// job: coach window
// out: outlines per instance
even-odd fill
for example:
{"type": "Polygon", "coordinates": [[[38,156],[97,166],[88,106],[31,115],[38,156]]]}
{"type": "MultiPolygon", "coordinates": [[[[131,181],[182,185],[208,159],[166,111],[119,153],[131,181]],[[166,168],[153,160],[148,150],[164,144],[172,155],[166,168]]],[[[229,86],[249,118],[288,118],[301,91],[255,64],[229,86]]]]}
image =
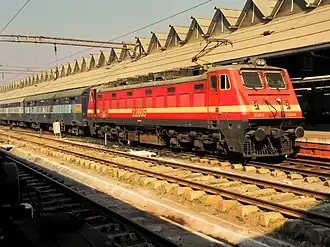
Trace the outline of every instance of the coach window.
{"type": "Polygon", "coordinates": [[[228,90],[230,89],[230,85],[229,78],[227,74],[223,74],[221,75],[220,76],[220,89],[223,90],[228,90]]]}
{"type": "Polygon", "coordinates": [[[217,77],[218,76],[214,75],[210,77],[210,89],[213,90],[217,90],[217,77]]]}
{"type": "Polygon", "coordinates": [[[116,98],[116,93],[112,93],[112,98],[116,98]]]}
{"type": "Polygon", "coordinates": [[[147,95],[151,95],[152,94],[152,90],[148,89],[145,91],[146,96],[147,95]]]}
{"type": "Polygon", "coordinates": [[[171,88],[167,88],[167,92],[170,93],[175,93],[176,89],[175,87],[169,87],[171,88]]]}
{"type": "Polygon", "coordinates": [[[204,84],[197,84],[195,85],[194,86],[194,90],[204,90],[204,84]]]}

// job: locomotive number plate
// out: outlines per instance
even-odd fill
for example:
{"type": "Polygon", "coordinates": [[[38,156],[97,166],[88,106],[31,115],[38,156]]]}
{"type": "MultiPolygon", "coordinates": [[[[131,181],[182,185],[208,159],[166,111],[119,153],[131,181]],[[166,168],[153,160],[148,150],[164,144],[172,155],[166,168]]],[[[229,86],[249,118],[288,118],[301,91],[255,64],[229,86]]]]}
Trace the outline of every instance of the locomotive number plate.
{"type": "Polygon", "coordinates": [[[254,113],[254,117],[260,118],[265,117],[265,114],[263,113],[254,113]]]}
{"type": "Polygon", "coordinates": [[[286,113],[284,114],[288,117],[296,117],[297,115],[297,113],[286,113]]]}
{"type": "Polygon", "coordinates": [[[146,108],[133,108],[132,111],[132,117],[146,117],[147,113],[147,112],[146,108]]]}

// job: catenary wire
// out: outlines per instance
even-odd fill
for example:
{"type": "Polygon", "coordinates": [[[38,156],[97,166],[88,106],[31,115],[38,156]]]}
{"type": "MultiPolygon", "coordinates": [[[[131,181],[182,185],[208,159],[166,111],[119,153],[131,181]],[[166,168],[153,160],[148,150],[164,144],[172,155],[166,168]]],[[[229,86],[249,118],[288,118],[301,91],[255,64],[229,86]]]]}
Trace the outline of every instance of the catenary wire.
{"type": "MultiPolygon", "coordinates": [[[[114,38],[108,41],[115,41],[117,40],[125,37],[153,26],[165,21],[168,20],[197,8],[214,1],[215,0],[208,0],[189,8],[159,20],[152,23],[144,26],[140,28],[136,29],[124,34],[114,38]]],[[[86,52],[93,49],[94,48],[90,48],[71,54],[59,59],[58,61],[59,61],[75,56],[84,52],[86,52]]],[[[52,61],[46,64],[45,65],[45,66],[56,62],[57,61],[52,61]]]]}
{"type": "MultiPolygon", "coordinates": [[[[143,30],[147,28],[151,27],[165,21],[173,18],[180,15],[190,11],[197,8],[214,1],[215,0],[208,0],[193,6],[189,8],[179,12],[171,15],[149,24],[139,28],[126,33],[122,35],[116,37],[108,41],[115,41],[122,38],[130,35],[143,30]]],[[[94,48],[88,48],[83,50],[66,56],[59,59],[55,61],[52,61],[43,65],[37,68],[42,68],[46,66],[71,57],[75,56],[84,52],[86,52],[93,49],[94,48]]],[[[14,76],[10,78],[8,78],[8,80],[12,80],[16,78],[22,74],[18,74],[17,76],[14,76]]],[[[27,2],[32,1],[30,0],[27,2]]]]}
{"type": "Polygon", "coordinates": [[[12,23],[24,8],[29,4],[31,0],[28,0],[15,14],[8,22],[0,31],[1,34],[11,23],[12,23]]]}

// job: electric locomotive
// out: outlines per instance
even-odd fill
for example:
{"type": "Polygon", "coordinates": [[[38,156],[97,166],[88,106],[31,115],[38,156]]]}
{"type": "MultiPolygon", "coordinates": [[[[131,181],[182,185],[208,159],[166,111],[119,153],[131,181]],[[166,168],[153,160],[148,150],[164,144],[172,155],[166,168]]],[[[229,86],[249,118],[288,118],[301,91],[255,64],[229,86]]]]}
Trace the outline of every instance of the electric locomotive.
{"type": "Polygon", "coordinates": [[[112,83],[100,86],[80,88],[7,100],[0,102],[0,123],[39,129],[52,129],[52,123],[57,121],[61,123],[62,131],[78,135],[92,135],[117,140],[122,143],[143,143],[201,151],[207,151],[225,155],[237,154],[246,158],[277,156],[283,156],[293,153],[296,139],[304,136],[304,130],[300,125],[303,118],[298,101],[287,71],[285,69],[267,66],[262,60],[258,60],[254,63],[229,65],[209,68],[206,73],[193,76],[185,76],[169,80],[155,80],[123,85],[116,85],[112,83]]]}
{"type": "Polygon", "coordinates": [[[109,84],[90,88],[87,117],[90,121],[90,134],[102,137],[106,134],[110,138],[123,143],[144,143],[168,146],[172,147],[214,152],[225,155],[237,154],[246,158],[277,156],[284,156],[293,153],[296,139],[304,136],[304,130],[301,126],[303,115],[287,71],[281,68],[267,66],[263,60],[258,59],[253,63],[212,67],[205,73],[201,75],[161,81],[143,82],[138,84],[115,86],[109,84]]]}

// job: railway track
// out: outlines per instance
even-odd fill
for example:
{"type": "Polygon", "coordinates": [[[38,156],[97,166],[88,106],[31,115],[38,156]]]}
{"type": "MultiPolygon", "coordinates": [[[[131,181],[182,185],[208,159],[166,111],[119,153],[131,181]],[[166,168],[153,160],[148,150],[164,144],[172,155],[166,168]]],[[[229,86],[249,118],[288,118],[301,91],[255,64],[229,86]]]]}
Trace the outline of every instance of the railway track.
{"type": "MultiPolygon", "coordinates": [[[[258,168],[265,168],[270,169],[273,171],[279,170],[284,172],[288,176],[293,173],[296,174],[301,174],[303,178],[308,177],[317,177],[324,182],[330,179],[330,172],[329,174],[330,166],[327,161],[318,160],[312,157],[298,158],[288,158],[280,163],[276,163],[256,161],[250,161],[242,166],[254,166],[258,168]]],[[[219,157],[209,154],[204,154],[201,156],[195,154],[197,153],[189,152],[183,152],[181,151],[173,154],[173,150],[165,149],[158,150],[153,148],[141,147],[135,147],[131,150],[149,150],[152,152],[157,152],[160,156],[164,156],[172,158],[178,158],[182,159],[182,157],[189,158],[198,162],[199,159],[205,160],[209,161],[203,163],[211,163],[214,161],[218,161],[219,157]]],[[[129,148],[121,147],[116,149],[112,147],[110,152],[116,152],[121,155],[125,152],[129,151],[129,148]]],[[[99,145],[104,145],[103,141],[93,138],[90,140],[88,140],[89,143],[99,145]]],[[[77,145],[85,146],[81,143],[83,139],[72,138],[70,135],[70,140],[77,142],[77,145]]],[[[31,134],[35,136],[34,132],[22,130],[14,130],[23,134],[31,134]]],[[[55,140],[52,135],[43,135],[43,138],[48,138],[51,140],[55,140]]],[[[101,149],[110,151],[110,149],[105,148],[101,149]]],[[[222,161],[226,161],[224,158],[222,161]]],[[[59,139],[55,139],[59,141],[59,139]]]]}
{"type": "MultiPolygon", "coordinates": [[[[256,167],[255,172],[259,168],[265,168],[270,169],[269,173],[273,173],[277,174],[277,171],[281,171],[285,172],[280,176],[286,176],[289,178],[294,174],[302,175],[302,180],[307,178],[307,181],[317,182],[318,181],[323,182],[325,185],[330,178],[330,172],[329,174],[330,167],[327,162],[323,161],[319,161],[311,158],[306,159],[292,158],[288,158],[284,161],[279,163],[262,162],[258,161],[250,161],[242,166],[243,170],[247,167],[247,171],[252,166],[256,167]],[[308,180],[309,176],[314,180],[308,180]]],[[[151,151],[156,151],[160,157],[162,156],[179,159],[186,161],[181,157],[190,158],[196,161],[196,164],[201,159],[206,163],[218,162],[218,157],[212,155],[198,156],[194,153],[188,152],[179,152],[174,154],[172,150],[162,149],[161,150],[149,149],[151,151]]],[[[111,148],[111,152],[114,152],[120,155],[124,155],[122,154],[130,149],[121,147],[117,149],[111,148]]],[[[92,138],[91,143],[94,144],[101,145],[103,144],[100,140],[92,138]]],[[[18,133],[29,134],[34,134],[29,131],[19,130],[18,133]]],[[[71,140],[77,141],[77,145],[85,146],[80,142],[83,140],[77,139],[70,139],[71,140]]],[[[45,138],[49,138],[50,140],[54,140],[54,138],[51,134],[46,136],[42,136],[45,138]]],[[[134,150],[145,150],[145,147],[135,147],[134,150]]],[[[104,148],[101,150],[106,150],[110,152],[110,149],[104,148]]],[[[262,180],[261,182],[257,184],[263,186],[262,180]]],[[[275,184],[273,188],[278,188],[275,184]]],[[[231,176],[227,178],[234,179],[231,176]]],[[[306,193],[302,195],[311,195],[306,193]]],[[[322,196],[317,198],[322,199],[322,196]]],[[[245,179],[242,176],[241,179],[245,179]]],[[[223,174],[217,174],[220,175],[225,175],[223,174]]],[[[246,176],[250,177],[249,174],[246,176]]]]}
{"type": "MultiPolygon", "coordinates": [[[[96,147],[87,146],[83,144],[69,142],[62,140],[45,137],[37,137],[34,135],[25,133],[26,137],[11,135],[16,140],[39,146],[41,150],[49,154],[46,149],[52,150],[54,156],[59,157],[65,155],[65,159],[81,166],[93,166],[95,169],[112,171],[117,178],[123,177],[129,173],[134,174],[139,174],[148,178],[144,181],[154,182],[161,181],[168,183],[177,184],[181,187],[188,187],[194,190],[213,195],[220,195],[225,198],[235,200],[244,205],[246,204],[255,206],[262,210],[279,212],[287,216],[297,218],[302,218],[314,223],[326,226],[330,226],[330,217],[324,214],[309,211],[309,208],[301,209],[300,205],[293,202],[295,200],[307,199],[298,196],[310,196],[312,200],[328,200],[330,194],[289,185],[272,182],[222,171],[218,171],[196,166],[187,165],[180,163],[166,161],[153,158],[142,157],[122,152],[96,147]],[[281,195],[294,194],[287,203],[275,198],[282,198],[281,195]],[[273,191],[268,188],[276,189],[274,196],[273,191]]],[[[314,201],[319,205],[320,201],[314,201]]]]}
{"type": "Polygon", "coordinates": [[[277,164],[268,163],[264,162],[253,161],[249,162],[250,165],[254,165],[256,167],[261,167],[275,170],[279,170],[283,171],[287,174],[291,174],[293,173],[302,175],[302,177],[317,177],[324,181],[330,179],[330,175],[329,171],[330,167],[327,167],[322,164],[322,165],[317,163],[312,160],[307,159],[303,160],[292,159],[289,159],[277,164]]]}
{"type": "MultiPolygon", "coordinates": [[[[142,226],[138,224],[93,200],[86,196],[87,195],[100,199],[103,201],[110,200],[100,196],[103,195],[87,187],[72,181],[69,181],[65,178],[48,170],[30,162],[21,159],[5,151],[0,151],[2,158],[9,162],[15,163],[18,169],[19,179],[21,186],[21,202],[30,204],[34,206],[33,218],[15,225],[21,230],[20,234],[26,234],[30,241],[36,241],[36,232],[42,231],[45,236],[51,235],[56,236],[57,245],[51,246],[73,246],[79,243],[83,246],[137,246],[141,247],[158,246],[164,247],[171,246],[178,246],[169,240],[148,230],[142,226]],[[68,243],[69,236],[73,236],[74,242],[68,243]],[[63,233],[64,237],[59,237],[63,233]],[[44,227],[48,230],[43,231],[44,227]],[[31,234],[35,231],[35,235],[31,234]]],[[[15,232],[15,238],[21,239],[19,234],[15,232]]]]}

